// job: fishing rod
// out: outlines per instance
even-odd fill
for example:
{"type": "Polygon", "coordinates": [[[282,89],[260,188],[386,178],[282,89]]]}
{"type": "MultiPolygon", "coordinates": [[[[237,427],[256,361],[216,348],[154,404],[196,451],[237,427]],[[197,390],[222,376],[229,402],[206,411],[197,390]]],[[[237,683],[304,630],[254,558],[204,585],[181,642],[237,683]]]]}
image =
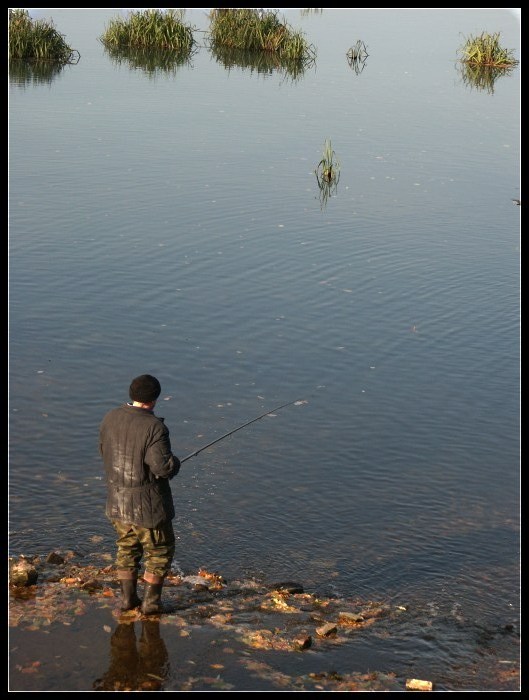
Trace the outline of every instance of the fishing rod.
{"type": "Polygon", "coordinates": [[[247,426],[281,409],[294,404],[307,403],[303,400],[296,400],[284,404],[266,412],[259,416],[250,420],[201,447],[180,460],[180,464],[197,455],[202,451],[247,426]]]}

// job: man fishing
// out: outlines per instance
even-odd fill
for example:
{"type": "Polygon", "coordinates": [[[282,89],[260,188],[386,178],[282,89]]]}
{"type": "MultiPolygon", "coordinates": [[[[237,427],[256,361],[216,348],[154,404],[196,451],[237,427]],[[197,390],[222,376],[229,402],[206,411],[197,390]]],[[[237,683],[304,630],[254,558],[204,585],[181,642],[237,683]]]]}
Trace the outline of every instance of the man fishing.
{"type": "Polygon", "coordinates": [[[169,480],[180,471],[181,460],[172,453],[169,432],[162,418],[154,415],[154,409],[162,388],[157,378],[145,373],[132,380],[128,391],[131,401],[109,411],[102,420],[99,433],[99,447],[105,470],[107,487],[106,514],[117,533],[117,553],[115,561],[122,594],[121,611],[130,610],[140,606],[144,616],[171,611],[160,601],[164,579],[168,573],[175,553],[175,538],[172,521],[175,513],[169,480]],[[143,603],[138,596],[137,583],[143,557],[145,568],[143,576],[145,583],[143,603]]]}

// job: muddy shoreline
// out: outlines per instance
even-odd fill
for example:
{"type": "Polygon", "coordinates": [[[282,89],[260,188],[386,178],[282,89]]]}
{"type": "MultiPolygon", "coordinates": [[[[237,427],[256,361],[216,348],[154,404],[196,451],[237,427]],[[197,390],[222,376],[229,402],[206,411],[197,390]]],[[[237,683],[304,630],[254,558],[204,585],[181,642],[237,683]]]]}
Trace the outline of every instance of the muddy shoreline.
{"type": "MultiPolygon", "coordinates": [[[[220,573],[200,569],[189,574],[175,573],[167,577],[162,599],[175,609],[169,614],[145,617],[137,610],[121,613],[119,585],[110,554],[101,554],[98,561],[88,563],[74,553],[52,553],[43,561],[37,557],[10,560],[9,631],[9,691],[97,690],[105,691],[402,691],[414,689],[440,691],[473,690],[517,691],[520,687],[519,632],[500,624],[494,635],[483,643],[482,665],[470,660],[466,663],[463,648],[457,668],[447,666],[440,657],[437,667],[421,665],[419,652],[415,664],[398,652],[402,641],[414,629],[427,628],[431,621],[405,605],[355,598],[330,598],[306,591],[300,582],[288,581],[268,583],[245,579],[226,581],[220,573]]],[[[417,643],[422,645],[427,636],[422,634],[417,643]]]]}

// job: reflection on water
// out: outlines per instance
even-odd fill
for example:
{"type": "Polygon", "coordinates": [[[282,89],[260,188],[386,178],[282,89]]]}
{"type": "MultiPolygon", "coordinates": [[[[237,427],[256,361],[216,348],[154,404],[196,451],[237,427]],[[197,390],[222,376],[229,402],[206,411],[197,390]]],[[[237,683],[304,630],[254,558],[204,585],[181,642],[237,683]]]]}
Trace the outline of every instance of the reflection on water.
{"type": "Polygon", "coordinates": [[[458,67],[462,83],[469,88],[481,91],[485,91],[490,94],[494,94],[495,83],[499,78],[508,76],[512,74],[514,70],[514,66],[506,67],[502,67],[481,65],[472,64],[467,62],[459,62],[458,67]]]}
{"type": "Polygon", "coordinates": [[[358,75],[363,71],[366,65],[366,61],[368,56],[367,48],[362,40],[358,40],[355,45],[350,48],[346,54],[348,63],[353,70],[358,75]]]}
{"type": "Polygon", "coordinates": [[[319,173],[316,173],[316,177],[319,193],[320,208],[323,210],[327,205],[328,199],[333,196],[337,196],[339,179],[341,178],[339,172],[336,177],[329,179],[325,177],[321,177],[319,173]]]}
{"type": "Polygon", "coordinates": [[[221,46],[213,45],[209,48],[212,55],[218,63],[228,70],[236,67],[253,73],[269,75],[275,72],[284,78],[294,82],[301,79],[306,71],[315,67],[317,61],[312,56],[299,59],[290,59],[282,57],[271,51],[248,51],[221,46]]]}
{"type": "Polygon", "coordinates": [[[129,68],[144,71],[148,76],[153,77],[157,72],[175,75],[181,67],[185,66],[189,68],[192,67],[192,58],[199,48],[194,48],[186,53],[179,53],[174,51],[170,51],[128,47],[119,47],[105,46],[105,51],[111,60],[115,65],[119,66],[125,63],[129,68]]]}
{"type": "Polygon", "coordinates": [[[9,77],[10,81],[21,86],[36,84],[49,84],[64,71],[66,64],[61,64],[49,61],[31,61],[13,60],[9,62],[9,77]]]}
{"type": "Polygon", "coordinates": [[[136,635],[136,625],[134,621],[118,623],[110,638],[109,661],[108,670],[99,678],[94,681],[93,689],[97,691],[151,691],[160,690],[170,671],[169,657],[165,643],[160,634],[160,625],[158,620],[143,619],[138,625],[141,631],[138,639],[136,635]]]}
{"type": "Polygon", "coordinates": [[[300,8],[300,13],[301,17],[305,17],[311,14],[316,14],[314,15],[320,14],[323,12],[323,8],[300,8]]]}

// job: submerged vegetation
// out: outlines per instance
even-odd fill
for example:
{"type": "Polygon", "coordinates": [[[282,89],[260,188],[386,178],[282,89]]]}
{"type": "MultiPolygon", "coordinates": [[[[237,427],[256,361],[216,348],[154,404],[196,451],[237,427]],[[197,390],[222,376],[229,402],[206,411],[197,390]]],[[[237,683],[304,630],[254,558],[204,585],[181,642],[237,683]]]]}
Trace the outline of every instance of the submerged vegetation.
{"type": "Polygon", "coordinates": [[[18,8],[9,10],[9,47],[8,52],[10,60],[39,61],[47,61],[59,64],[65,64],[79,61],[79,54],[67,44],[63,35],[59,33],[51,21],[43,20],[33,20],[30,16],[28,10],[18,8]]]}
{"type": "Polygon", "coordinates": [[[266,11],[253,8],[213,8],[209,14],[210,24],[210,44],[213,49],[224,48],[252,51],[262,51],[275,53],[280,59],[303,61],[309,61],[315,59],[315,48],[307,42],[302,33],[295,31],[285,22],[280,20],[277,11],[266,11]]]}
{"type": "Polygon", "coordinates": [[[131,11],[126,18],[116,18],[110,21],[100,40],[108,49],[146,49],[169,50],[186,55],[190,54],[196,43],[191,26],[184,23],[185,9],[169,9],[165,11],[157,9],[131,11]]]}
{"type": "Polygon", "coordinates": [[[486,66],[493,66],[497,68],[506,68],[515,66],[518,62],[513,55],[513,50],[503,48],[500,44],[499,39],[499,32],[492,34],[483,32],[478,36],[469,36],[460,51],[463,56],[462,61],[471,65],[486,66]]]}

